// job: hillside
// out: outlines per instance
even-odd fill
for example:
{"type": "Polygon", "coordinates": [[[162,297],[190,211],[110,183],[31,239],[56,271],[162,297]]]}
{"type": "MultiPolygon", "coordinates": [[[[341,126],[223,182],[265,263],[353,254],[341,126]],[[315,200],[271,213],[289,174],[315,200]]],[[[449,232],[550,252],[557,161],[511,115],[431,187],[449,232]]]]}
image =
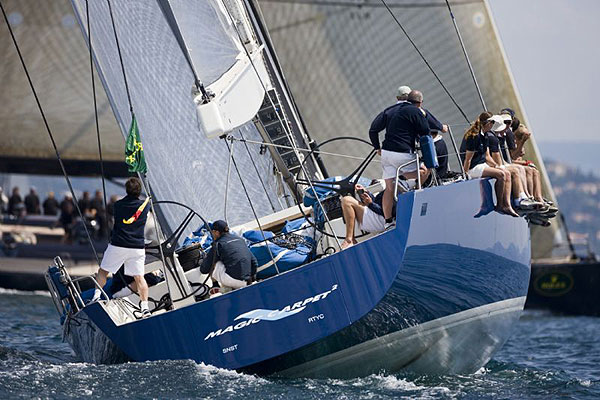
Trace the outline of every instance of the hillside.
{"type": "MultiPolygon", "coordinates": [[[[572,238],[577,243],[582,243],[587,240],[595,253],[600,253],[600,176],[552,160],[544,160],[546,168],[561,209],[566,219],[572,238]]],[[[583,246],[578,246],[579,253],[583,250],[583,246]]]]}

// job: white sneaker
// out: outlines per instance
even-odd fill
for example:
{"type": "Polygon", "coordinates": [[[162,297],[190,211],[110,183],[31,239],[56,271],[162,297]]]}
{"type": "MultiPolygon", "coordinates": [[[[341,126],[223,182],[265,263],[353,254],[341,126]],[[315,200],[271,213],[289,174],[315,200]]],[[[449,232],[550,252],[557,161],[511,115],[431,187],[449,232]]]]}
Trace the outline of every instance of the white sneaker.
{"type": "Polygon", "coordinates": [[[394,220],[393,222],[386,222],[384,225],[384,231],[387,231],[392,229],[395,228],[396,224],[394,220]]]}
{"type": "Polygon", "coordinates": [[[141,312],[141,318],[144,319],[150,317],[151,315],[150,311],[147,309],[142,309],[141,312]]]}

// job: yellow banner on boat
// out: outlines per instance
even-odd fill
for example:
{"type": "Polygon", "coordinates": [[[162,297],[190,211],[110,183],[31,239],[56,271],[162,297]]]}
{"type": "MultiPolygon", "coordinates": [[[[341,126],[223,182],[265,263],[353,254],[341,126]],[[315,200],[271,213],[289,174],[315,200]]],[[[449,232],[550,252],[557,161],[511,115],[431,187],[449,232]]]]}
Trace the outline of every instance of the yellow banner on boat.
{"type": "Polygon", "coordinates": [[[137,220],[150,200],[149,196],[137,210],[134,214],[133,216],[128,219],[123,219],[123,223],[126,224],[131,224],[137,220]]]}

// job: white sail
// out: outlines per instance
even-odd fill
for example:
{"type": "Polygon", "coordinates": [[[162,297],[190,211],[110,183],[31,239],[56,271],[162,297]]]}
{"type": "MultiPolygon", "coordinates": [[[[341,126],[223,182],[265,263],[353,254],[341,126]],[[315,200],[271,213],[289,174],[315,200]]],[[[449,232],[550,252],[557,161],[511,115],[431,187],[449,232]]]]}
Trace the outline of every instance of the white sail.
{"type": "MultiPolygon", "coordinates": [[[[133,107],[138,123],[149,169],[148,175],[157,200],[174,200],[187,204],[208,219],[223,218],[229,154],[225,141],[219,139],[209,140],[197,128],[195,108],[191,95],[194,79],[190,66],[158,2],[113,0],[111,4],[133,107]]],[[[239,46],[231,46],[234,41],[215,19],[215,8],[202,2],[180,2],[196,6],[194,13],[186,14],[184,27],[194,25],[194,31],[185,43],[191,50],[199,77],[207,82],[218,80],[236,61],[239,46]],[[196,51],[207,41],[216,54],[212,59],[209,50],[196,51]],[[224,49],[216,49],[225,43],[224,49]]],[[[92,46],[100,75],[123,134],[126,135],[131,119],[130,109],[107,2],[103,1],[90,1],[90,11],[92,46]]],[[[277,204],[272,162],[268,154],[261,155],[256,145],[249,148],[259,173],[252,167],[252,161],[243,145],[237,144],[234,150],[234,154],[257,214],[261,216],[273,211],[270,203],[277,204]],[[267,187],[267,194],[258,182],[260,174],[267,187]]],[[[234,169],[231,174],[227,215],[230,224],[248,222],[253,214],[234,169]]],[[[253,123],[246,123],[234,135],[242,134],[248,139],[261,140],[253,123]]],[[[84,0],[73,0],[73,5],[84,31],[86,10],[84,0]]],[[[165,212],[168,221],[174,223],[186,213],[169,207],[165,212]]],[[[188,11],[175,7],[177,14],[188,11]]]]}

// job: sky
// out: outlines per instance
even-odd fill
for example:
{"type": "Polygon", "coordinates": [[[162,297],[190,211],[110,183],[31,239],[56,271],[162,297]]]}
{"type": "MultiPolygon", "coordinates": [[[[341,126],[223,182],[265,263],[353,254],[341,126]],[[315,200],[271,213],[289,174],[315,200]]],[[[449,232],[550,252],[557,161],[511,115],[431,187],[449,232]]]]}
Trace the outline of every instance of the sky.
{"type": "Polygon", "coordinates": [[[533,132],[539,143],[548,142],[595,142],[587,144],[600,148],[600,0],[488,0],[533,132]]]}

